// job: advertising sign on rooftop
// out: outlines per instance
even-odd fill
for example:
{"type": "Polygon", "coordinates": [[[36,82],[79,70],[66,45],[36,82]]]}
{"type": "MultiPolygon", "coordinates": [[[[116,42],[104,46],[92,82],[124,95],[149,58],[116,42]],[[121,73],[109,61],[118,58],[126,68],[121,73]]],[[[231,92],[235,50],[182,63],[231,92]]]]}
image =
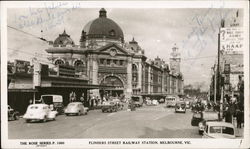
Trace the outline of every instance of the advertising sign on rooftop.
{"type": "Polygon", "coordinates": [[[228,28],[221,28],[220,31],[220,50],[224,52],[225,53],[231,53],[243,51],[243,41],[244,43],[243,36],[243,28],[237,27],[230,27],[228,28]]]}

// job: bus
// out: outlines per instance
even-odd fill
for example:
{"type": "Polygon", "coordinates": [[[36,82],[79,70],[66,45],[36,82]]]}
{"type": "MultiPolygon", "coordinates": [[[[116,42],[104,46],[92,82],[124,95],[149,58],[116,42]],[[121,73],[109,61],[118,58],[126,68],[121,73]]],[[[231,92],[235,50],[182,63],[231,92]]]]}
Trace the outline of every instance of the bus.
{"type": "Polygon", "coordinates": [[[178,100],[178,97],[172,96],[168,96],[165,98],[166,106],[167,107],[175,107],[176,104],[178,100]]]}

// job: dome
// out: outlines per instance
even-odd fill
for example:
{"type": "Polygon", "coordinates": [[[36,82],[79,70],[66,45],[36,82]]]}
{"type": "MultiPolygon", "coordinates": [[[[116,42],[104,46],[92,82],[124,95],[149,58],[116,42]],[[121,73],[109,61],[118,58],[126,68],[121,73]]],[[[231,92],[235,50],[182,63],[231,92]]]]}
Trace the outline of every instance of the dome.
{"type": "Polygon", "coordinates": [[[85,32],[87,38],[90,39],[105,38],[110,39],[121,40],[123,43],[124,37],[123,32],[119,25],[112,20],[108,18],[107,19],[106,11],[103,7],[99,12],[99,18],[93,20],[86,24],[83,30],[83,32],[85,32]]]}
{"type": "Polygon", "coordinates": [[[60,36],[56,38],[53,44],[54,47],[62,47],[71,46],[75,46],[74,42],[66,32],[64,29],[64,32],[61,34],[58,35],[60,36]]]}

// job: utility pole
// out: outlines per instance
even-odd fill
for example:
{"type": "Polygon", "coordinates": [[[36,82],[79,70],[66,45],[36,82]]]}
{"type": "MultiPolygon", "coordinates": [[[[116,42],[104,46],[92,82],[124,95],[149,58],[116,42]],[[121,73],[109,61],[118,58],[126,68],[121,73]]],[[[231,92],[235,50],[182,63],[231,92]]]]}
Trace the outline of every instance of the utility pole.
{"type": "Polygon", "coordinates": [[[224,20],[222,18],[221,23],[221,27],[219,28],[218,41],[218,65],[217,69],[218,81],[217,85],[218,89],[217,88],[218,94],[219,95],[221,95],[220,98],[220,105],[219,116],[219,120],[222,120],[223,106],[223,94],[222,94],[223,92],[223,87],[222,90],[220,90],[220,86],[221,88],[220,83],[220,36],[221,28],[223,28],[225,24],[224,20]],[[219,93],[221,92],[221,94],[219,93]]]}
{"type": "Polygon", "coordinates": [[[216,68],[216,64],[214,67],[214,103],[216,103],[216,99],[217,93],[216,95],[217,89],[216,91],[217,85],[217,77],[216,68]]]}

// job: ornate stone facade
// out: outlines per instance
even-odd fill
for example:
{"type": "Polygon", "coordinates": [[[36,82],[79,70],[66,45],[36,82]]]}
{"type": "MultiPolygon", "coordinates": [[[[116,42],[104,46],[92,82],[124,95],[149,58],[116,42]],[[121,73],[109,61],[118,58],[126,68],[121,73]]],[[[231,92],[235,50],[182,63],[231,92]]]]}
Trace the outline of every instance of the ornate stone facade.
{"type": "MultiPolygon", "coordinates": [[[[56,65],[71,65],[76,67],[80,76],[88,78],[90,84],[100,85],[100,84],[112,86],[114,88],[110,88],[103,90],[97,89],[91,90],[91,94],[101,97],[103,93],[107,92],[113,96],[118,96],[125,95],[125,97],[129,98],[133,95],[151,94],[153,93],[162,94],[167,94],[169,87],[168,89],[169,80],[166,76],[176,76],[174,75],[169,75],[170,70],[168,69],[168,65],[162,60],[158,58],[154,62],[154,63],[146,61],[144,51],[135,40],[134,38],[128,43],[124,42],[124,37],[123,32],[119,26],[111,19],[107,18],[107,14],[105,9],[101,9],[99,12],[99,18],[89,22],[82,31],[82,34],[80,38],[80,44],[78,47],[65,31],[55,40],[53,46],[45,50],[52,55],[48,58],[56,65]]],[[[176,78],[183,81],[182,77],[177,76],[176,78]]]]}

